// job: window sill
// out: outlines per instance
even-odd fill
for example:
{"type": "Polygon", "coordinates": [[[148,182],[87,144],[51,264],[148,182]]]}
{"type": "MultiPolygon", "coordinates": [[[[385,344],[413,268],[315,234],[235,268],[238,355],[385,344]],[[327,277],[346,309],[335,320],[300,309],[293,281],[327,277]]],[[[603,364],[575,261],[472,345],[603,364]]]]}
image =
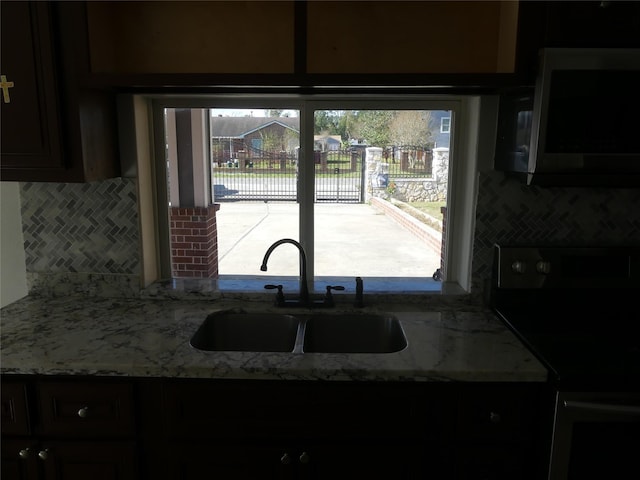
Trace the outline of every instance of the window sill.
{"type": "MultiPolygon", "coordinates": [[[[236,277],[224,276],[219,279],[174,279],[156,282],[141,291],[141,298],[188,300],[207,300],[211,301],[230,300],[240,300],[244,302],[253,302],[271,305],[275,294],[264,289],[264,285],[270,281],[268,277],[260,277],[240,276],[236,277]]],[[[364,278],[364,306],[390,304],[401,304],[427,306],[441,308],[482,306],[482,302],[455,284],[435,282],[431,279],[406,279],[406,283],[400,282],[390,288],[388,279],[364,278]],[[418,291],[415,286],[425,287],[418,291]]],[[[324,285],[342,285],[346,287],[345,291],[333,292],[336,307],[353,305],[355,298],[355,282],[353,278],[339,277],[326,277],[326,281],[320,281],[320,289],[312,294],[320,299],[324,293],[324,285]]],[[[285,294],[295,296],[299,288],[297,277],[284,277],[271,280],[283,286],[285,294]]]]}

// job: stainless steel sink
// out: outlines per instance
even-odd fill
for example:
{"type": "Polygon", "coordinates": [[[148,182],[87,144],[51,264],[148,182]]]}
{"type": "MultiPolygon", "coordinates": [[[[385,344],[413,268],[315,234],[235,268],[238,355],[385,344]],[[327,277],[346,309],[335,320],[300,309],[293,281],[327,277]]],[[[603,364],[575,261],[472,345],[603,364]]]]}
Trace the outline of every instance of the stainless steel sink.
{"type": "Polygon", "coordinates": [[[273,313],[254,313],[222,311],[211,314],[204,321],[190,340],[191,346],[199,350],[216,351],[277,352],[308,353],[391,353],[403,350],[408,344],[400,322],[394,316],[377,314],[306,314],[293,315],[273,313]]]}
{"type": "Polygon", "coordinates": [[[310,353],[391,353],[403,350],[408,344],[400,322],[394,316],[382,315],[356,314],[327,314],[325,315],[313,315],[308,318],[305,325],[303,351],[310,353]]]}
{"type": "Polygon", "coordinates": [[[297,317],[285,314],[267,313],[252,313],[216,312],[208,316],[190,340],[190,344],[196,349],[210,351],[240,351],[263,352],[292,352],[295,346],[298,329],[300,323],[297,317]]]}

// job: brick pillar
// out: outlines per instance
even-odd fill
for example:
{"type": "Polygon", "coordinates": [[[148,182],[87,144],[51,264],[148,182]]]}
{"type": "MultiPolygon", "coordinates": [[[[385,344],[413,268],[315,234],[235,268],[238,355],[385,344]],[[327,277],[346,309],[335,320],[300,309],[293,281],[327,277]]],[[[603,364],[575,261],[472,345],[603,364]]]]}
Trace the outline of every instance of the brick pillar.
{"type": "Polygon", "coordinates": [[[172,264],[172,277],[177,278],[217,278],[219,273],[218,266],[218,251],[216,213],[220,206],[219,204],[214,204],[207,207],[170,207],[170,224],[172,264]]]}

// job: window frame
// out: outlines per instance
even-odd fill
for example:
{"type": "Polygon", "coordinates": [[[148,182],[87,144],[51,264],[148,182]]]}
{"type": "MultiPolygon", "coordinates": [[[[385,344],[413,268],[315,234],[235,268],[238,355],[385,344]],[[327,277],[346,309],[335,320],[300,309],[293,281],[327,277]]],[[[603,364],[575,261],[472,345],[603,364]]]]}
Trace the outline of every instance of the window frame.
{"type": "MultiPolygon", "coordinates": [[[[446,276],[441,291],[427,293],[467,293],[471,291],[471,266],[477,185],[478,157],[477,149],[481,98],[477,96],[420,94],[367,95],[361,94],[319,95],[221,94],[192,95],[187,94],[169,95],[132,95],[145,98],[153,119],[149,132],[153,140],[155,154],[150,154],[151,170],[156,178],[153,199],[155,204],[156,266],[159,278],[165,280],[171,278],[169,238],[169,223],[167,210],[166,167],[163,108],[207,108],[270,109],[279,108],[296,109],[300,111],[301,153],[304,159],[305,152],[313,152],[314,144],[313,135],[302,135],[308,126],[313,133],[314,114],[315,110],[450,110],[454,128],[451,132],[447,207],[444,270],[446,276]]],[[[298,190],[300,194],[299,213],[300,240],[307,252],[309,264],[307,281],[313,286],[314,274],[314,188],[313,163],[302,161],[300,165],[298,190]]]]}

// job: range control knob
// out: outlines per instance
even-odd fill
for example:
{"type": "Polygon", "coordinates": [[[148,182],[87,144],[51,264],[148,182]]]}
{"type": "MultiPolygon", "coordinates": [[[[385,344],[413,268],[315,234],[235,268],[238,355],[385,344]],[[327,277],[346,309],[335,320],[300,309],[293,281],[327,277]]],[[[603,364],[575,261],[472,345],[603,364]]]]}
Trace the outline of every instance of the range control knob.
{"type": "Polygon", "coordinates": [[[541,274],[549,274],[551,271],[551,263],[548,261],[543,260],[539,260],[536,264],[536,271],[541,274]]]}
{"type": "Polygon", "coordinates": [[[515,260],[511,265],[511,270],[515,273],[519,274],[523,274],[526,270],[526,263],[522,261],[518,260],[515,260]]]}

